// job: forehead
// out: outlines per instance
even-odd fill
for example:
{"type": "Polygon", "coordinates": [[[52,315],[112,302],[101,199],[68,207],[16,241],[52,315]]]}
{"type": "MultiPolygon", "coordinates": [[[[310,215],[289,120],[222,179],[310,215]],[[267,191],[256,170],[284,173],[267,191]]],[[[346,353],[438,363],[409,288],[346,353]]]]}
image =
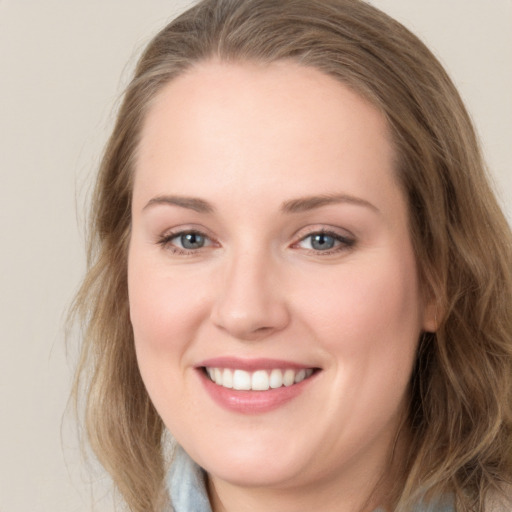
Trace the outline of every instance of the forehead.
{"type": "Polygon", "coordinates": [[[211,180],[237,186],[239,191],[252,189],[264,183],[268,190],[286,184],[291,194],[322,193],[336,181],[350,189],[354,182],[366,177],[378,191],[379,182],[393,178],[393,150],[385,118],[374,106],[342,83],[315,69],[290,62],[279,62],[271,64],[241,63],[234,64],[212,61],[199,64],[166,85],[154,99],[148,111],[142,131],[135,176],[135,197],[141,190],[146,195],[162,187],[186,188],[173,193],[189,193],[192,185],[198,193],[204,191],[212,195],[211,180]],[[302,187],[319,190],[298,190],[302,187]]]}

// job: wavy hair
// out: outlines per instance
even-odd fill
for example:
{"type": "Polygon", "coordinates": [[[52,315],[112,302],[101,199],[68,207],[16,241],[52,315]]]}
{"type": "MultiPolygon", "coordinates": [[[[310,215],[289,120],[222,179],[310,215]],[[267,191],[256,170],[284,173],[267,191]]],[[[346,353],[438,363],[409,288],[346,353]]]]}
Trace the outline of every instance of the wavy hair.
{"type": "Polygon", "coordinates": [[[512,317],[511,232],[490,187],[472,123],[456,89],[439,62],[418,38],[396,21],[361,0],[204,0],[170,23],[147,45],[127,89],[100,167],[91,210],[88,270],[72,309],[83,327],[81,357],[75,380],[74,396],[84,396],[86,432],[91,446],[132,512],[161,512],[166,505],[165,477],[166,467],[164,426],[149,398],[138,370],[129,315],[127,284],[127,251],[130,238],[132,179],[141,129],[149,105],[164,85],[193,66],[212,58],[230,62],[291,60],[327,73],[370,101],[387,117],[397,155],[396,171],[408,201],[411,236],[424,293],[437,304],[438,331],[422,336],[411,382],[407,426],[411,441],[392,500],[398,512],[410,511],[413,503],[451,493],[460,512],[486,510],[487,497],[512,479],[512,317]]]}

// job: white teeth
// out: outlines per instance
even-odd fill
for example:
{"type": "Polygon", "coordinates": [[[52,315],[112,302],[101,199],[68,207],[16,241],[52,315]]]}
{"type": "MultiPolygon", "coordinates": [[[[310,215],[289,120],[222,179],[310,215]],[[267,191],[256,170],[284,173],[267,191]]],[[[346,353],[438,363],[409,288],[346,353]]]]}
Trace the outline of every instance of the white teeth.
{"type": "Polygon", "coordinates": [[[269,389],[269,376],[266,370],[260,370],[253,373],[252,378],[252,387],[251,385],[252,390],[256,390],[263,391],[269,389]]]}
{"type": "Polygon", "coordinates": [[[296,373],[294,381],[296,383],[298,383],[304,380],[306,373],[304,369],[301,369],[296,373]]]}
{"type": "Polygon", "coordinates": [[[233,374],[231,370],[229,369],[224,369],[223,374],[223,379],[222,383],[223,387],[229,388],[233,388],[233,374]]]}
{"type": "Polygon", "coordinates": [[[284,372],[283,381],[284,386],[288,387],[294,384],[295,376],[295,371],[291,369],[289,369],[284,372]]]}
{"type": "Polygon", "coordinates": [[[217,384],[226,388],[238,390],[242,390],[265,391],[271,389],[275,389],[284,386],[288,387],[294,384],[298,384],[309,377],[313,374],[313,368],[296,370],[292,369],[280,370],[282,369],[262,370],[258,370],[252,373],[244,370],[233,370],[226,368],[215,368],[207,367],[206,371],[211,380],[217,384]]]}
{"type": "Polygon", "coordinates": [[[273,369],[270,374],[270,387],[274,389],[277,388],[281,387],[283,384],[283,375],[281,370],[277,369],[273,369]]]}
{"type": "Polygon", "coordinates": [[[251,376],[249,372],[242,370],[234,370],[233,377],[233,389],[238,390],[251,390],[251,376]]]}

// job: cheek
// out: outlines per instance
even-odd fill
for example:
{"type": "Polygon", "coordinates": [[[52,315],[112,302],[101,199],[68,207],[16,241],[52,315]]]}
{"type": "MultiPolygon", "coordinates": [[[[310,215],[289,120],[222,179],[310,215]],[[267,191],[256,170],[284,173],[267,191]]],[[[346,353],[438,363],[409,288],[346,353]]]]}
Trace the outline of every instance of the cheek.
{"type": "Polygon", "coordinates": [[[324,299],[312,297],[310,318],[325,350],[331,355],[336,371],[332,389],[343,390],[333,393],[328,406],[337,411],[344,422],[351,423],[356,436],[365,435],[370,436],[385,424],[396,420],[402,411],[414,362],[421,327],[420,316],[421,306],[414,260],[412,256],[396,259],[390,255],[389,259],[380,257],[377,262],[359,267],[346,268],[336,276],[331,275],[324,299]],[[340,402],[340,392],[343,398],[340,402]]]}
{"type": "Polygon", "coordinates": [[[187,369],[186,352],[196,336],[205,314],[205,302],[203,293],[179,272],[174,269],[171,273],[161,258],[153,258],[148,256],[147,250],[132,247],[129,254],[128,271],[128,284],[130,315],[134,336],[136,354],[140,372],[149,396],[167,425],[172,425],[173,411],[180,410],[182,414],[192,406],[183,399],[186,395],[184,375],[187,369]]]}
{"type": "Polygon", "coordinates": [[[175,269],[171,272],[160,261],[139,257],[136,248],[130,254],[128,269],[128,282],[130,314],[136,344],[139,349],[146,349],[157,352],[174,351],[179,351],[192,335],[192,330],[199,325],[200,319],[204,317],[205,301],[204,290],[197,286],[196,282],[185,279],[175,269]]]}
{"type": "Polygon", "coordinates": [[[180,410],[180,418],[192,405],[185,400],[186,395],[187,349],[194,342],[205,315],[205,305],[204,294],[188,279],[174,269],[171,273],[161,258],[148,258],[147,252],[138,253],[137,248],[133,248],[129,253],[128,276],[128,283],[130,314],[134,336],[136,354],[140,372],[149,396],[167,426],[173,425],[174,411],[180,410]]]}
{"type": "Polygon", "coordinates": [[[391,253],[387,258],[381,255],[373,261],[358,261],[353,265],[348,264],[336,272],[329,273],[321,286],[307,297],[308,316],[314,324],[313,328],[317,333],[328,351],[339,356],[340,365],[347,360],[358,361],[363,365],[370,361],[377,365],[377,360],[388,363],[388,368],[409,365],[414,353],[420,332],[421,320],[421,305],[414,259],[411,253],[396,259],[391,253]]]}

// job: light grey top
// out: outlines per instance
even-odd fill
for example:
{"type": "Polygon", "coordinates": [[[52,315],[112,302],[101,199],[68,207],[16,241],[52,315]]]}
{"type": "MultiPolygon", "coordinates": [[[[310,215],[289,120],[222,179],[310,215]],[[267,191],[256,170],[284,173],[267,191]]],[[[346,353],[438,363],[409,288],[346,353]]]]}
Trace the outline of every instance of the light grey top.
{"type": "Polygon", "coordinates": [[[169,491],[174,512],[212,512],[207,493],[205,481],[205,472],[195,463],[191,459],[182,448],[177,447],[175,453],[175,457],[167,478],[167,484],[169,491]]]}
{"type": "MultiPolygon", "coordinates": [[[[205,481],[205,472],[195,463],[190,458],[183,449],[177,447],[174,461],[167,477],[167,483],[174,512],[212,512],[207,493],[205,481]]],[[[455,512],[454,506],[450,503],[422,505],[417,506],[413,512],[455,512]]],[[[374,512],[384,512],[379,509],[374,512]]]]}

